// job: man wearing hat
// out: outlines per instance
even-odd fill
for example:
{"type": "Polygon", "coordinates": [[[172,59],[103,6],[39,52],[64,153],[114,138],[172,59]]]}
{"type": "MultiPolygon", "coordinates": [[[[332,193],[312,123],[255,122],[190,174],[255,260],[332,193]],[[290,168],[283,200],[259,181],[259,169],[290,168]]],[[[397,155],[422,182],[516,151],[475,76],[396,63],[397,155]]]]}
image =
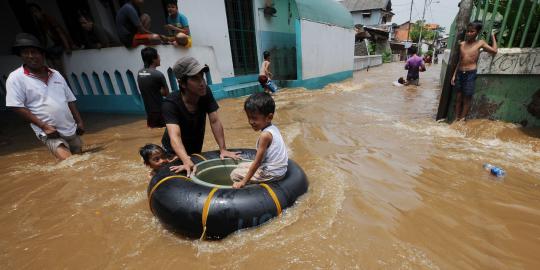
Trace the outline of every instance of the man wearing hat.
{"type": "Polygon", "coordinates": [[[206,122],[206,115],[208,115],[212,132],[220,150],[220,158],[228,157],[238,159],[239,153],[232,152],[227,150],[225,142],[223,126],[219,119],[217,112],[219,107],[210,90],[204,78],[204,73],[209,70],[207,66],[201,64],[195,59],[191,57],[185,57],[177,61],[172,68],[180,87],[180,91],[171,93],[164,101],[162,108],[163,117],[167,128],[162,139],[162,143],[165,149],[170,153],[175,153],[181,160],[189,178],[197,170],[189,156],[195,153],[200,153],[202,149],[204,138],[206,122]]]}
{"type": "Polygon", "coordinates": [[[84,125],[75,104],[76,99],[64,79],[58,71],[48,68],[45,64],[45,58],[44,49],[35,36],[25,33],[21,33],[16,36],[15,44],[12,48],[13,53],[21,57],[23,65],[14,71],[10,73],[6,82],[6,105],[28,122],[38,137],[48,148],[54,156],[60,160],[66,159],[73,153],[81,153],[82,142],[79,136],[84,133],[84,125]]]}

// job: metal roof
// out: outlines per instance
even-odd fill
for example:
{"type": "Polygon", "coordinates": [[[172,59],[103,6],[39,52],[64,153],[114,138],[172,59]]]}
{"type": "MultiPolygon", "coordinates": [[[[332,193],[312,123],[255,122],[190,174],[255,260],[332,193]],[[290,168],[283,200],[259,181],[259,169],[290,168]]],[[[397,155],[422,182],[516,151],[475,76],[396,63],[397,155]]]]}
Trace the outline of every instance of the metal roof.
{"type": "Polygon", "coordinates": [[[391,1],[389,0],[343,0],[345,1],[341,1],[341,4],[347,8],[350,12],[357,11],[367,10],[380,9],[386,10],[386,9],[389,4],[391,5],[391,1]]]}
{"type": "Polygon", "coordinates": [[[295,0],[297,6],[299,17],[302,19],[339,26],[346,28],[353,28],[354,24],[352,16],[348,10],[338,2],[334,0],[295,0]]]}

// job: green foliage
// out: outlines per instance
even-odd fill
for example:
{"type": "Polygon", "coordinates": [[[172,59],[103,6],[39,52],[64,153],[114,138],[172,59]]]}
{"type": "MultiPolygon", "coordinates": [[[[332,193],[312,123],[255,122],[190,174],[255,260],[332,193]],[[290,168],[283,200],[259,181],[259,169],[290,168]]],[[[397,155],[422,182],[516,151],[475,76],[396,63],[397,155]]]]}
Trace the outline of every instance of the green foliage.
{"type": "Polygon", "coordinates": [[[420,34],[422,35],[422,40],[433,41],[437,36],[441,36],[441,34],[444,30],[444,27],[439,27],[438,29],[434,30],[430,30],[424,27],[424,23],[424,22],[420,21],[420,20],[413,24],[412,25],[410,33],[410,37],[413,42],[417,43],[419,42],[420,34]]]}
{"type": "Polygon", "coordinates": [[[375,54],[376,50],[376,44],[373,42],[369,42],[368,49],[370,55],[371,55],[375,54]]]}
{"type": "Polygon", "coordinates": [[[386,50],[386,51],[382,53],[382,59],[384,63],[388,63],[392,61],[392,52],[390,50],[386,50]]]}

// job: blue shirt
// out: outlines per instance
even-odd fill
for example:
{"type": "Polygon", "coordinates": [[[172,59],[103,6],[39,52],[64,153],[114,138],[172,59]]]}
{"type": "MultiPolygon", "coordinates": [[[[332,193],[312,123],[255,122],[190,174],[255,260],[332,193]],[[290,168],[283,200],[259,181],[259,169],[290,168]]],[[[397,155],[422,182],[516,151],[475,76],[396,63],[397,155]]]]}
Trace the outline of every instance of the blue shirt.
{"type": "Polygon", "coordinates": [[[186,16],[178,12],[176,16],[174,17],[168,16],[167,19],[167,24],[170,24],[177,27],[182,28],[189,27],[188,20],[186,16]]]}

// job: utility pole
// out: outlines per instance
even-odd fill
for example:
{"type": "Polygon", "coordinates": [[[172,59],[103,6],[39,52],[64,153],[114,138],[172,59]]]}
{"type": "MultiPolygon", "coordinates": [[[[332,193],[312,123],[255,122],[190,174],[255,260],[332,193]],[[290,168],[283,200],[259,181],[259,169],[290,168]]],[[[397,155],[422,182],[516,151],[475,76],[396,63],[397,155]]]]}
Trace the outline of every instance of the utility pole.
{"type": "Polygon", "coordinates": [[[422,37],[424,25],[425,12],[426,10],[427,0],[425,0],[424,5],[422,19],[420,27],[420,33],[418,43],[418,54],[421,55],[422,51],[422,37]]]}
{"type": "Polygon", "coordinates": [[[412,16],[412,12],[414,0],[411,0],[410,14],[409,23],[408,31],[407,36],[407,42],[409,39],[411,27],[412,21],[411,23],[412,16]]]}
{"type": "Polygon", "coordinates": [[[451,80],[458,63],[459,57],[460,42],[458,39],[463,35],[461,35],[466,29],[467,24],[469,23],[474,3],[473,4],[473,0],[462,0],[459,5],[460,9],[456,21],[456,28],[457,28],[455,33],[454,44],[452,44],[451,51],[448,64],[443,83],[441,95],[436,118],[437,120],[447,118],[448,113],[448,109],[450,105],[452,89],[451,80]]]}

